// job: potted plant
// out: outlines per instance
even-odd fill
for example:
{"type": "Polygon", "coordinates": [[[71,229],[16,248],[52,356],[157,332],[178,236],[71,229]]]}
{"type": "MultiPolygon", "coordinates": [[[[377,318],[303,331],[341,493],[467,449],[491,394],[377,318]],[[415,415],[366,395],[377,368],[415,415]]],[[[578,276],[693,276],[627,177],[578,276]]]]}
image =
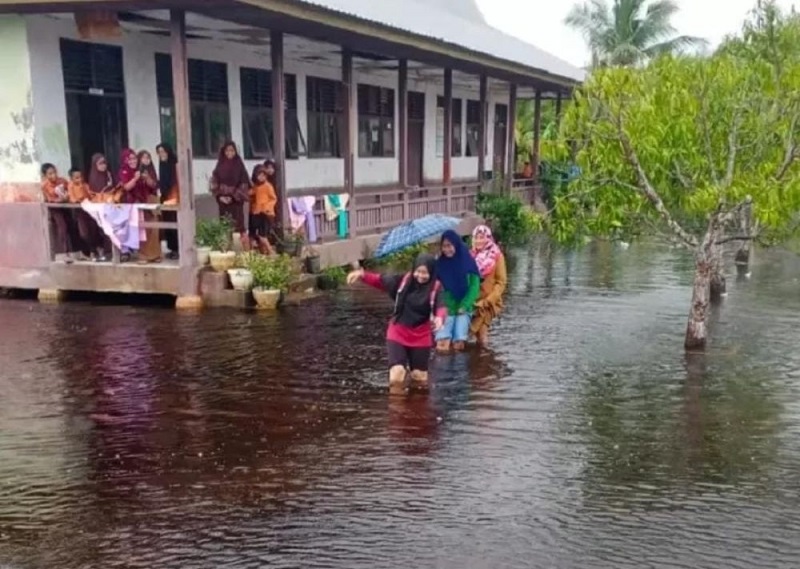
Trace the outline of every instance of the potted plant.
{"type": "Polygon", "coordinates": [[[208,241],[211,248],[209,255],[210,264],[213,269],[218,272],[224,272],[234,267],[236,260],[236,253],[230,250],[232,230],[232,223],[226,218],[219,218],[219,219],[207,221],[208,241]]]}
{"type": "Polygon", "coordinates": [[[282,242],[282,252],[292,257],[301,257],[304,244],[304,236],[300,233],[292,233],[287,235],[282,242]]]}
{"type": "Polygon", "coordinates": [[[317,280],[317,287],[321,290],[336,290],[346,281],[347,271],[342,267],[328,267],[322,271],[317,280]]]}
{"type": "Polygon", "coordinates": [[[288,288],[292,275],[292,265],[291,260],[286,254],[276,257],[257,256],[250,260],[249,268],[253,277],[253,285],[252,294],[259,309],[276,309],[281,300],[281,296],[288,288]]]}
{"type": "Polygon", "coordinates": [[[233,289],[240,291],[250,291],[253,286],[253,275],[249,267],[257,253],[248,252],[237,255],[234,268],[227,270],[233,289]]]}
{"type": "Polygon", "coordinates": [[[320,274],[321,270],[321,262],[319,253],[314,248],[310,247],[307,250],[307,255],[304,262],[305,266],[306,273],[314,275],[320,274]]]}
{"type": "Polygon", "coordinates": [[[213,230],[209,220],[198,220],[196,227],[196,236],[195,234],[196,249],[198,265],[202,267],[209,263],[209,256],[212,246],[213,236],[212,238],[213,230]]]}

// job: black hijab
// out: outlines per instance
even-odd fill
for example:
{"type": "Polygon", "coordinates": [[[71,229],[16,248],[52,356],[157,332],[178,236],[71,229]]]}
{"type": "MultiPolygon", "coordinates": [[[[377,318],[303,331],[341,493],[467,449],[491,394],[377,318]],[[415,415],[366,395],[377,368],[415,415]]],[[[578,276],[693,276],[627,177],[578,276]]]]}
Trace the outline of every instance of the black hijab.
{"type": "Polygon", "coordinates": [[[167,155],[167,160],[163,161],[159,160],[159,167],[158,176],[159,186],[162,196],[166,195],[172,190],[176,180],[176,173],[177,157],[171,146],[162,142],[155,148],[164,150],[167,155]]]}
{"type": "Polygon", "coordinates": [[[433,255],[422,253],[415,260],[411,272],[406,275],[394,277],[396,281],[390,289],[395,299],[395,305],[392,318],[399,324],[408,327],[413,328],[429,322],[431,317],[431,295],[436,282],[435,268],[436,260],[433,255]],[[428,282],[420,284],[412,273],[419,267],[425,265],[431,276],[428,282]],[[403,287],[403,279],[407,280],[403,287]]]}

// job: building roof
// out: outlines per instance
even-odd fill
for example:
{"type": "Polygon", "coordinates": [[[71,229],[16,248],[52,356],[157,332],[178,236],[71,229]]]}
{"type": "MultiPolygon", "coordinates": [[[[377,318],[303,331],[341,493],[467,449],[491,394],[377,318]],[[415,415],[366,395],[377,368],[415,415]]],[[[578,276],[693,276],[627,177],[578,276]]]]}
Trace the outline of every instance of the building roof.
{"type": "Polygon", "coordinates": [[[429,3],[422,0],[296,0],[300,3],[323,8],[348,16],[415,34],[541,71],[572,81],[581,82],[585,76],[584,71],[539,48],[498,30],[485,23],[473,0],[435,0],[429,3]]]}

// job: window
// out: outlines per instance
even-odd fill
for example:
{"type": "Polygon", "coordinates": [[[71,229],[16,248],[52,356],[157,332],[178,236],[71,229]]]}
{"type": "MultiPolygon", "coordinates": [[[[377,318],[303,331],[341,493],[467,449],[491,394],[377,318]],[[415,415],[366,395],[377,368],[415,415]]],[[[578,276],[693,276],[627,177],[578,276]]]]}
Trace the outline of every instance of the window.
{"type": "Polygon", "coordinates": [[[342,157],[341,142],[344,135],[344,120],[342,94],[338,82],[309,76],[307,80],[307,133],[308,157],[342,157]]]}
{"type": "MultiPolygon", "coordinates": [[[[452,98],[452,142],[451,157],[459,157],[462,155],[462,100],[457,98],[452,98]]],[[[439,96],[437,99],[437,156],[443,156],[444,150],[444,113],[445,101],[444,97],[439,96]]]]}
{"type": "Polygon", "coordinates": [[[395,153],[394,146],[394,90],[367,85],[358,85],[357,93],[358,99],[358,139],[359,157],[393,157],[395,153]]]}
{"type": "MultiPolygon", "coordinates": [[[[197,157],[215,158],[224,142],[230,138],[230,116],[228,94],[227,65],[223,63],[191,59],[188,62],[190,110],[193,154],[197,157]]],[[[162,138],[167,142],[175,143],[174,97],[172,79],[171,56],[158,53],[156,57],[156,65],[157,87],[162,138]]]]}
{"type": "Polygon", "coordinates": [[[465,156],[472,157],[480,156],[480,133],[481,111],[481,106],[479,101],[467,100],[466,121],[466,151],[465,156]]]}
{"type": "MultiPolygon", "coordinates": [[[[240,73],[242,104],[243,134],[244,138],[243,151],[245,159],[267,158],[275,156],[272,147],[273,136],[272,91],[271,71],[242,67],[240,73]]],[[[297,100],[296,77],[292,75],[284,75],[285,154],[287,158],[295,158],[305,153],[306,148],[297,117],[297,100]]]]}

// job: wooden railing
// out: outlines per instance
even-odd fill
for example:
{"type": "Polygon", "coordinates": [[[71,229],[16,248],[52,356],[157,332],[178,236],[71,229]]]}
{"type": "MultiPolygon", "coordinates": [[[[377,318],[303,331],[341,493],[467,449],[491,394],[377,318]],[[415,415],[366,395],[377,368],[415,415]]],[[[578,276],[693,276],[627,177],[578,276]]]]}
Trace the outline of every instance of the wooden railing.
{"type": "Polygon", "coordinates": [[[511,195],[517,197],[524,203],[529,205],[533,204],[537,185],[537,183],[534,179],[528,178],[520,178],[512,181],[511,195]]]}
{"type": "MultiPolygon", "coordinates": [[[[45,203],[47,214],[47,222],[46,226],[48,231],[51,260],[55,260],[56,256],[55,247],[55,243],[53,237],[53,227],[51,211],[68,211],[74,218],[75,212],[82,209],[80,204],[68,203],[45,203]]],[[[178,227],[178,222],[150,221],[144,221],[139,224],[140,229],[149,229],[156,228],[162,230],[167,230],[171,229],[177,231],[178,227]]],[[[139,208],[151,210],[157,212],[165,212],[167,211],[178,212],[178,206],[165,206],[158,204],[136,204],[139,208]]],[[[121,251],[112,244],[111,264],[119,264],[121,257],[121,251]]],[[[178,231],[178,240],[181,238],[178,231]]],[[[100,233],[105,236],[100,229],[100,233]]]]}
{"type": "MultiPolygon", "coordinates": [[[[453,183],[447,186],[427,186],[423,188],[385,188],[357,189],[354,198],[355,203],[348,204],[348,220],[357,235],[361,236],[381,233],[405,221],[418,218],[430,214],[439,213],[458,217],[475,212],[477,195],[480,188],[480,182],[474,181],[453,183]]],[[[316,199],[314,212],[319,240],[328,241],[338,239],[338,219],[328,221],[325,210],[325,195],[318,191],[309,191],[304,195],[314,195],[316,199]]]]}

